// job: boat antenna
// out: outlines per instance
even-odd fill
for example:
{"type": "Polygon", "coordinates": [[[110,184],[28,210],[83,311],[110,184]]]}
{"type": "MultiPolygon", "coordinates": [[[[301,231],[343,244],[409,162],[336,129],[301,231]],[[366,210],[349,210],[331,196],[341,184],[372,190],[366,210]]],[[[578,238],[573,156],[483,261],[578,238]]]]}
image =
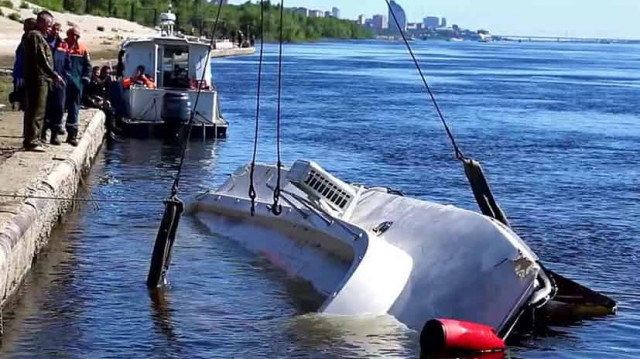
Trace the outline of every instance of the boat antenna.
{"type": "Polygon", "coordinates": [[[280,20],[279,43],[278,75],[277,103],[276,126],[276,141],[277,163],[277,179],[273,194],[273,204],[271,208],[272,213],[277,216],[281,214],[281,205],[279,205],[281,173],[281,166],[282,168],[280,144],[281,136],[281,103],[282,81],[283,59],[283,44],[284,40],[283,33],[284,0],[281,0],[280,9],[280,20]]]}
{"type": "Polygon", "coordinates": [[[182,150],[177,172],[172,186],[170,196],[165,202],[165,209],[160,227],[155,242],[150,265],[147,281],[147,287],[150,289],[156,289],[164,283],[171,261],[172,250],[181,214],[184,210],[184,205],[177,195],[181,176],[196,111],[198,102],[205,78],[206,73],[205,69],[210,60],[211,50],[214,47],[215,35],[221,14],[223,1],[219,1],[218,10],[214,24],[209,48],[205,61],[200,83],[199,82],[193,109],[190,116],[188,124],[188,129],[182,146],[182,150]]]}
{"type": "Polygon", "coordinates": [[[258,72],[256,103],[256,108],[255,129],[252,160],[250,167],[250,177],[249,196],[251,200],[251,216],[255,216],[255,205],[256,193],[254,183],[254,174],[257,152],[259,127],[260,107],[261,83],[264,48],[264,1],[260,0],[260,48],[258,72]]]}
{"type": "Polygon", "coordinates": [[[403,28],[401,27],[394,10],[389,0],[385,0],[395,24],[399,31],[410,55],[422,80],[425,88],[431,100],[442,123],[454,149],[456,158],[461,161],[465,159],[464,155],[458,146],[452,133],[448,125],[432,91],[420,66],[408,41],[403,28]]]}
{"type": "Polygon", "coordinates": [[[479,206],[482,213],[499,221],[509,227],[510,225],[505,214],[499,206],[493,195],[490,187],[485,175],[479,162],[472,159],[466,158],[458,146],[432,91],[424,75],[405,34],[404,29],[401,27],[390,0],[385,0],[389,9],[389,11],[422,80],[424,86],[433,104],[454,149],[456,158],[463,163],[465,174],[469,182],[476,201],[479,206]]]}

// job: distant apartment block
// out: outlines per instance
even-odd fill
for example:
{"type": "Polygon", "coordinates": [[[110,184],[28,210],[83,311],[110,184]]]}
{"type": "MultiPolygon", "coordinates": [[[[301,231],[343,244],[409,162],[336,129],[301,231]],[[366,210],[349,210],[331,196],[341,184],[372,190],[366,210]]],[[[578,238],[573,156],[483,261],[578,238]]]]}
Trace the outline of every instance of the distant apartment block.
{"type": "Polygon", "coordinates": [[[321,10],[311,10],[308,12],[308,16],[310,17],[321,18],[325,16],[325,13],[321,10]]]}
{"type": "Polygon", "coordinates": [[[407,31],[419,31],[423,29],[423,24],[421,23],[408,23],[407,26],[407,31]]]}
{"type": "Polygon", "coordinates": [[[447,27],[447,19],[444,17],[442,17],[440,25],[440,27],[447,27]]]}
{"type": "Polygon", "coordinates": [[[366,24],[366,19],[365,15],[361,14],[362,15],[359,15],[357,20],[357,24],[362,26],[366,24]]]}
{"type": "Polygon", "coordinates": [[[331,11],[331,14],[334,18],[339,19],[340,17],[340,12],[339,8],[335,7],[333,7],[331,11]]]}
{"type": "Polygon", "coordinates": [[[309,16],[309,9],[303,7],[299,7],[295,9],[295,11],[296,13],[304,16],[309,16]]]}
{"type": "Polygon", "coordinates": [[[377,14],[379,15],[374,15],[372,19],[371,20],[371,27],[378,32],[382,32],[387,29],[388,29],[388,20],[386,16],[385,15],[377,14]]]}
{"type": "Polygon", "coordinates": [[[428,16],[423,19],[423,21],[424,27],[434,29],[432,28],[436,28],[440,26],[440,21],[439,17],[429,16],[428,16]]]}

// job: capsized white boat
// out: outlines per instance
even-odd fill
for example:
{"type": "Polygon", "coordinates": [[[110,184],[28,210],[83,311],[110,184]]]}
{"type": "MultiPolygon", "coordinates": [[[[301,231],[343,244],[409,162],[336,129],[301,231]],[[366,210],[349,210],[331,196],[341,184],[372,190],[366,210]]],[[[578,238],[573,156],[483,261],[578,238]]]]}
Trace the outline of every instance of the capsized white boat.
{"type": "Polygon", "coordinates": [[[331,175],[314,162],[298,160],[289,168],[281,168],[281,215],[272,214],[273,191],[277,180],[276,166],[256,165],[254,175],[256,194],[255,215],[251,216],[251,201],[248,194],[251,165],[241,167],[216,191],[203,193],[186,200],[186,212],[195,215],[215,233],[242,243],[248,249],[263,256],[292,275],[309,281],[315,289],[326,298],[318,311],[338,315],[392,315],[412,329],[419,330],[426,320],[434,318],[452,318],[490,325],[505,337],[526,308],[543,306],[557,294],[557,288],[532,251],[511,229],[497,220],[469,210],[406,197],[399,192],[384,188],[348,184],[331,175]]]}

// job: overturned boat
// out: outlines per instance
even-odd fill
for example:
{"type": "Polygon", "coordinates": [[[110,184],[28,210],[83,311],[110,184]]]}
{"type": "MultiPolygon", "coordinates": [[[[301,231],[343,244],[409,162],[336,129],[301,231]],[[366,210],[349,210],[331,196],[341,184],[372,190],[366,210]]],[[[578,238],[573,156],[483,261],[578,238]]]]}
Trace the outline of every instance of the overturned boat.
{"type": "Polygon", "coordinates": [[[186,200],[186,211],[196,216],[216,234],[239,241],[250,250],[263,256],[292,275],[306,280],[325,298],[319,312],[342,315],[392,315],[412,329],[419,330],[426,321],[433,318],[451,318],[489,325],[505,338],[526,310],[546,307],[561,308],[564,313],[568,307],[590,307],[592,313],[605,314],[615,312],[615,302],[559,276],[564,281],[571,283],[560,288],[555,274],[545,269],[535,254],[509,227],[498,220],[485,215],[451,206],[405,197],[399,191],[378,187],[367,187],[345,183],[311,161],[297,161],[289,168],[281,168],[280,192],[281,208],[274,215],[273,194],[277,184],[278,167],[255,164],[251,181],[251,165],[241,167],[216,191],[203,193],[186,200]],[[253,204],[248,192],[250,181],[254,183],[256,196],[253,204]]]}
{"type": "MultiPolygon", "coordinates": [[[[282,72],[282,47],[279,58],[276,130],[277,166],[255,164],[259,128],[260,86],[258,87],[253,159],[251,163],[241,167],[219,188],[190,197],[184,203],[177,198],[179,170],[158,232],[147,283],[152,289],[162,285],[168,269],[179,216],[183,210],[195,216],[219,236],[237,241],[295,277],[308,281],[323,299],[318,312],[336,315],[392,315],[410,328],[423,331],[438,350],[447,343],[457,343],[455,348],[501,349],[502,342],[519,323],[531,318],[552,318],[561,316],[610,314],[617,310],[613,300],[546,269],[536,255],[511,228],[506,217],[494,199],[479,163],[465,157],[456,143],[394,14],[396,23],[455,151],[456,159],[461,161],[481,213],[407,197],[393,189],[349,184],[332,175],[315,162],[298,160],[289,168],[280,165],[280,96],[282,72]],[[478,345],[459,345],[469,328],[476,328],[479,337],[497,333],[500,340],[487,340],[489,347],[478,345]],[[454,338],[448,328],[464,335],[454,338]]],[[[258,75],[262,66],[261,52],[258,75]]]]}

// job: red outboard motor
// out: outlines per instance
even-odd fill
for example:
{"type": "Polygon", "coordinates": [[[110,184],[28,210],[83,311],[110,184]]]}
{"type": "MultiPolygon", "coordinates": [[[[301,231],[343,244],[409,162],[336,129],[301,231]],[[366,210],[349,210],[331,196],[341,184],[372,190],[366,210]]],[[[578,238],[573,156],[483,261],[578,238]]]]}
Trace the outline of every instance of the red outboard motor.
{"type": "Polygon", "coordinates": [[[426,322],[420,336],[421,356],[436,355],[441,355],[450,353],[461,354],[467,353],[474,354],[498,352],[499,355],[505,348],[505,342],[497,336],[493,328],[486,325],[449,319],[434,319],[426,322]]]}

